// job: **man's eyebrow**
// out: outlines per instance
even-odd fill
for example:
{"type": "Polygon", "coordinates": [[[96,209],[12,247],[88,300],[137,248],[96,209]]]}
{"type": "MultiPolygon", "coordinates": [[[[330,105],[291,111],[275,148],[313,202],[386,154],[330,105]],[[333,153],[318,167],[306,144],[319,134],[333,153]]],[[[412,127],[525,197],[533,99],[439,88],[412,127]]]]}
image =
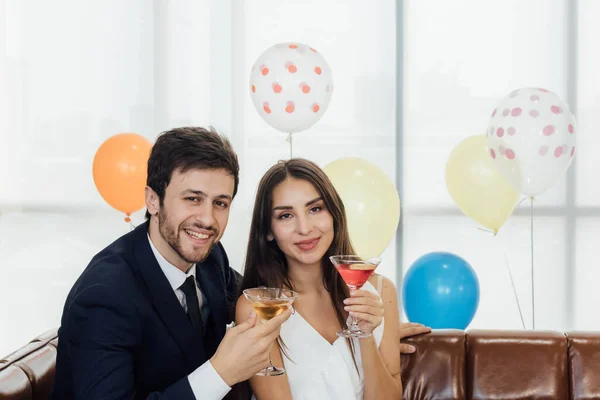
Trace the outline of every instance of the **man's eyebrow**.
{"type": "MultiPolygon", "coordinates": [[[[193,194],[202,197],[207,197],[207,194],[200,190],[186,189],[180,193],[180,195],[193,194]]],[[[232,201],[232,196],[227,194],[220,194],[215,197],[215,198],[220,199],[226,199],[232,201]]]]}

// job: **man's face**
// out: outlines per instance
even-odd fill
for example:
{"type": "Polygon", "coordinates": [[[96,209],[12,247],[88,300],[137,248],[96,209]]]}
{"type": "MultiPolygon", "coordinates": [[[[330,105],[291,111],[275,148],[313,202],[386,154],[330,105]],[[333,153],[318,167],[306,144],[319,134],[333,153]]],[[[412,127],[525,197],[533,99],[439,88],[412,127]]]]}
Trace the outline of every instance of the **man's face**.
{"type": "Polygon", "coordinates": [[[211,170],[207,169],[193,169],[183,173],[178,170],[174,171],[165,192],[162,206],[155,192],[148,188],[146,190],[146,199],[148,210],[152,216],[150,234],[154,244],[163,256],[172,264],[185,271],[194,263],[198,263],[204,261],[214,246],[221,238],[227,225],[234,188],[234,177],[224,169],[211,170]]]}

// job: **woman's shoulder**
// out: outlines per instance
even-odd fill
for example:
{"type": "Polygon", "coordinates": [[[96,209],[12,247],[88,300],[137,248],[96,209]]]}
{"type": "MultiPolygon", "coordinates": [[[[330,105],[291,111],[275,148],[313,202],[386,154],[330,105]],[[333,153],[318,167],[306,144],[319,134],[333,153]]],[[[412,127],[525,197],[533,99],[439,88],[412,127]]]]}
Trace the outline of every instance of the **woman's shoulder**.
{"type": "Polygon", "coordinates": [[[396,288],[394,282],[386,276],[380,274],[374,273],[369,277],[368,281],[375,289],[379,295],[383,298],[388,298],[391,296],[397,296],[396,292],[396,288]]]}

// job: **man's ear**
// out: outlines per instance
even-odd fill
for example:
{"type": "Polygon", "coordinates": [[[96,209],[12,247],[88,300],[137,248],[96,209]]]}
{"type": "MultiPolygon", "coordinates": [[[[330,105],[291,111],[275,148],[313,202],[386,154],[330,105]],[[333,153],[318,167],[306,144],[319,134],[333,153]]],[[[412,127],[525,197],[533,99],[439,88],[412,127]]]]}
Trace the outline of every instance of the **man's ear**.
{"type": "Polygon", "coordinates": [[[267,235],[267,239],[268,241],[272,241],[274,240],[274,236],[270,233],[268,234],[267,235]]]}
{"type": "Polygon", "coordinates": [[[145,201],[147,210],[150,215],[156,215],[160,208],[160,201],[159,197],[156,192],[152,189],[146,185],[145,190],[145,201]]]}

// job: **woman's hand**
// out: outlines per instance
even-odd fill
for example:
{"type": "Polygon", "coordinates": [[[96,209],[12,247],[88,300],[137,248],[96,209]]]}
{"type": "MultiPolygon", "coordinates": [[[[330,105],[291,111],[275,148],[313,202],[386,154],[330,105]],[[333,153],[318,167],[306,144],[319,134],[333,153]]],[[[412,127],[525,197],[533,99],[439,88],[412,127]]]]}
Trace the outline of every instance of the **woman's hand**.
{"type": "Polygon", "coordinates": [[[380,325],[383,319],[384,311],[384,306],[379,296],[372,292],[364,290],[351,291],[351,297],[344,300],[345,305],[344,309],[349,312],[350,316],[357,318],[360,329],[364,332],[368,333],[372,333],[375,328],[380,325]]]}

